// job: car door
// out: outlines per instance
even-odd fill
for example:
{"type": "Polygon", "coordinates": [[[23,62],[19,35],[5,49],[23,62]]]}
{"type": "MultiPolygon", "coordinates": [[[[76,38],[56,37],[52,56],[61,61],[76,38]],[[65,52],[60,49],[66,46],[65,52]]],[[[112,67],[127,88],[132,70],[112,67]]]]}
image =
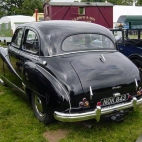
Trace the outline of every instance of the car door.
{"type": "Polygon", "coordinates": [[[22,46],[22,51],[20,53],[20,62],[22,69],[22,77],[23,83],[26,87],[31,89],[31,90],[33,89],[34,79],[36,63],[38,62],[39,58],[39,45],[40,45],[39,41],[39,37],[37,31],[29,27],[26,27],[25,29],[23,41],[22,46]]]}
{"type": "Polygon", "coordinates": [[[9,62],[9,63],[4,64],[4,70],[5,76],[14,87],[14,88],[21,89],[22,89],[22,85],[21,72],[21,67],[19,63],[20,60],[19,55],[21,50],[21,46],[23,34],[24,28],[22,27],[18,27],[20,28],[17,28],[13,36],[11,43],[8,48],[9,62]]]}
{"type": "Polygon", "coordinates": [[[138,54],[142,53],[142,43],[140,42],[142,42],[140,38],[140,30],[138,29],[129,29],[126,31],[126,35],[125,36],[127,39],[125,43],[125,55],[128,56],[132,55],[133,54],[138,54]]]}

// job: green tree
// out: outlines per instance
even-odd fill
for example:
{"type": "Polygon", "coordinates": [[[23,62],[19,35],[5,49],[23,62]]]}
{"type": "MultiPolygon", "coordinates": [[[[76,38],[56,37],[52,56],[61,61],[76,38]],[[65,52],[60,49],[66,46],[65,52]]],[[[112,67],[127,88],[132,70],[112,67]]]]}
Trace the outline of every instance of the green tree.
{"type": "Polygon", "coordinates": [[[15,12],[19,14],[28,15],[32,15],[33,14],[35,9],[38,9],[39,12],[43,12],[43,2],[40,0],[41,1],[37,0],[29,0],[31,1],[27,0],[24,0],[23,4],[22,2],[22,6],[20,10],[18,7],[18,10],[17,8],[15,12]]]}
{"type": "MultiPolygon", "coordinates": [[[[106,0],[88,0],[91,2],[104,2],[106,0]]],[[[82,2],[87,2],[87,0],[82,0],[82,2]]]]}
{"type": "Polygon", "coordinates": [[[42,0],[0,0],[0,16],[3,15],[3,16],[6,15],[33,15],[35,9],[37,9],[40,11],[38,12],[43,12],[43,5],[44,1],[42,0]]]}
{"type": "Polygon", "coordinates": [[[4,12],[0,10],[0,19],[4,14],[4,12]]]}
{"type": "Polygon", "coordinates": [[[136,4],[137,5],[142,6],[142,0],[138,0],[136,4]]]}
{"type": "Polygon", "coordinates": [[[133,4],[133,0],[123,0],[122,3],[124,5],[132,5],[133,4]]]}

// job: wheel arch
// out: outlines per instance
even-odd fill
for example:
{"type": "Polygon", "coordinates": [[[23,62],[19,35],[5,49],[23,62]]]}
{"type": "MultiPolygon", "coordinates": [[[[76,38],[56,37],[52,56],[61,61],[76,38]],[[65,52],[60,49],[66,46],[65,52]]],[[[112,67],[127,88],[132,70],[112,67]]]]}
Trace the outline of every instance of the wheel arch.
{"type": "Polygon", "coordinates": [[[129,59],[136,65],[140,72],[140,76],[142,80],[142,56],[137,54],[134,55],[130,56],[130,58],[129,59]]]}
{"type": "Polygon", "coordinates": [[[40,66],[36,66],[36,69],[40,75],[40,77],[44,80],[40,80],[39,84],[40,83],[44,84],[42,85],[48,88],[45,89],[45,92],[49,92],[47,91],[50,90],[51,96],[52,93],[56,95],[57,98],[61,100],[61,98],[63,102],[64,100],[68,102],[70,101],[69,93],[63,84],[51,73],[40,66]]]}
{"type": "Polygon", "coordinates": [[[127,57],[133,62],[133,60],[137,60],[135,59],[142,61],[142,55],[138,54],[133,54],[127,57]]]}
{"type": "MultiPolygon", "coordinates": [[[[25,70],[26,66],[28,66],[27,68],[29,71],[29,67],[32,73],[33,74],[34,74],[32,78],[34,80],[29,82],[33,83],[33,91],[37,92],[37,93],[43,97],[46,97],[46,93],[52,93],[48,95],[54,94],[59,99],[60,99],[60,100],[69,102],[70,100],[69,93],[67,89],[63,85],[55,76],[48,71],[42,67],[31,62],[28,62],[24,64],[25,68],[22,70],[25,70]]],[[[25,85],[30,89],[31,87],[30,86],[32,85],[28,86],[29,81],[28,83],[26,80],[27,83],[24,82],[25,85]]]]}

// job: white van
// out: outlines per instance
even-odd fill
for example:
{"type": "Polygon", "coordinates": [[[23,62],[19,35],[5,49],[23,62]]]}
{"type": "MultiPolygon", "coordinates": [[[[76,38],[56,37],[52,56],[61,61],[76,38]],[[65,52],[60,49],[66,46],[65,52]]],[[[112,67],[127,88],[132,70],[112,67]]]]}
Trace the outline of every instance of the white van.
{"type": "Polygon", "coordinates": [[[10,43],[11,41],[12,36],[15,30],[18,25],[23,24],[28,22],[32,22],[35,21],[35,18],[31,16],[17,15],[13,15],[15,16],[5,16],[0,19],[0,42],[4,42],[6,45],[6,43],[10,43]]]}

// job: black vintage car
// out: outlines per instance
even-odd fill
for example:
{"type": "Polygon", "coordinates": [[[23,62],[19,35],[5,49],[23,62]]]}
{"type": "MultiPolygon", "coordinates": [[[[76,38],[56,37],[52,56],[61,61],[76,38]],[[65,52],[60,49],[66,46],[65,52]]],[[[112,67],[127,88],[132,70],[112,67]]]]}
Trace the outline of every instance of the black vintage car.
{"type": "Polygon", "coordinates": [[[14,34],[10,45],[6,48],[0,47],[0,54],[3,61],[2,66],[3,70],[0,81],[2,84],[6,84],[28,96],[31,101],[34,113],[39,120],[45,124],[48,124],[54,121],[54,119],[65,122],[70,122],[81,121],[91,119],[95,119],[98,121],[102,118],[115,121],[120,121],[124,119],[124,114],[136,108],[142,101],[142,94],[140,74],[138,68],[124,55],[117,51],[117,45],[113,34],[106,28],[99,25],[85,22],[69,21],[46,21],[42,22],[36,22],[24,24],[18,27],[17,28],[14,34]]]}

